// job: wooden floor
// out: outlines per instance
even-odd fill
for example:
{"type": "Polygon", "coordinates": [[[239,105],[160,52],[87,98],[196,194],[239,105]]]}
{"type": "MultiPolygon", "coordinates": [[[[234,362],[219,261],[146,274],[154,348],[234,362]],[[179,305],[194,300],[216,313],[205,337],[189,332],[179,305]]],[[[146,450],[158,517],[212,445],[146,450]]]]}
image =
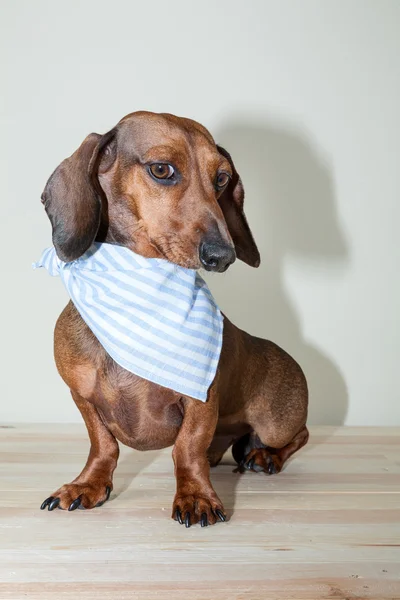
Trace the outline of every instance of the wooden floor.
{"type": "Polygon", "coordinates": [[[400,598],[400,428],[313,428],[309,443],[288,465],[282,474],[268,477],[262,474],[233,474],[233,459],[228,454],[222,465],[212,471],[212,479],[230,517],[229,522],[206,528],[180,526],[169,518],[174,491],[174,482],[171,451],[141,453],[123,448],[110,501],[102,507],[89,511],[39,511],[39,505],[53,491],[76,476],[85,462],[88,444],[83,426],[72,425],[23,426],[0,428],[0,599],[48,599],[121,600],[135,598],[142,600],[237,600],[352,598],[400,598]]]}

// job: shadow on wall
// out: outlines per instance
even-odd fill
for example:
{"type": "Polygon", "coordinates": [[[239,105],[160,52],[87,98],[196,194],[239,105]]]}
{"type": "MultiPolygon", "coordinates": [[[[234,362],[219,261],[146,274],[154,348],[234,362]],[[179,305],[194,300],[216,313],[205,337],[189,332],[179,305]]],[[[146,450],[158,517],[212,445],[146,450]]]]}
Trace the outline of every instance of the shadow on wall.
{"type": "MultiPolygon", "coordinates": [[[[310,392],[309,424],[343,425],[347,413],[348,397],[345,382],[338,368],[330,358],[303,338],[298,314],[284,284],[284,261],[289,256],[317,262],[326,272],[333,265],[348,263],[348,251],[336,212],[333,183],[328,165],[320,159],[302,132],[294,128],[270,123],[248,123],[236,120],[215,133],[215,139],[231,153],[244,183],[246,194],[255,210],[257,218],[247,212],[250,224],[261,253],[262,261],[260,269],[252,269],[238,262],[223,278],[213,277],[210,284],[225,313],[238,325],[255,335],[273,340],[290,353],[300,364],[306,373],[310,392]]],[[[327,311],[326,319],[331,318],[327,311]]]]}

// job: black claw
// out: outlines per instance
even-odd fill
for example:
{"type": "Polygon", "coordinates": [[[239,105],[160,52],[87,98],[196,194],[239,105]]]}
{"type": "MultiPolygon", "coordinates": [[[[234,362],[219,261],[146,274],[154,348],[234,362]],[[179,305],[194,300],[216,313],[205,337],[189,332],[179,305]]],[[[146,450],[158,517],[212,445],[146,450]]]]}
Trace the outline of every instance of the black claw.
{"type": "Polygon", "coordinates": [[[99,502],[94,506],[97,507],[101,507],[104,503],[108,501],[109,497],[110,497],[111,489],[108,485],[106,488],[106,495],[105,499],[99,502]]]}
{"type": "Polygon", "coordinates": [[[215,512],[215,513],[219,518],[222,522],[224,522],[226,521],[226,517],[222,511],[218,509],[215,512]]]}
{"type": "Polygon", "coordinates": [[[245,466],[246,466],[247,469],[252,470],[254,466],[255,460],[253,457],[252,459],[251,459],[247,462],[245,466]]]}
{"type": "Polygon", "coordinates": [[[201,518],[201,527],[205,527],[208,526],[208,520],[207,515],[206,513],[202,513],[201,518]]]}
{"type": "Polygon", "coordinates": [[[77,509],[81,503],[81,501],[80,497],[78,497],[71,503],[68,509],[68,511],[73,511],[77,509]]]}
{"type": "Polygon", "coordinates": [[[176,519],[179,523],[181,526],[183,523],[183,522],[180,510],[178,509],[176,509],[176,511],[175,515],[176,519]]]}
{"type": "Polygon", "coordinates": [[[54,498],[55,497],[50,496],[41,504],[40,509],[43,510],[45,509],[47,505],[51,503],[54,498]]]}
{"type": "Polygon", "coordinates": [[[185,524],[186,528],[189,528],[191,525],[190,512],[187,512],[185,518],[185,524]]]}
{"type": "Polygon", "coordinates": [[[60,498],[57,497],[53,499],[48,506],[48,510],[51,511],[55,509],[59,504],[60,502],[60,498]]]}

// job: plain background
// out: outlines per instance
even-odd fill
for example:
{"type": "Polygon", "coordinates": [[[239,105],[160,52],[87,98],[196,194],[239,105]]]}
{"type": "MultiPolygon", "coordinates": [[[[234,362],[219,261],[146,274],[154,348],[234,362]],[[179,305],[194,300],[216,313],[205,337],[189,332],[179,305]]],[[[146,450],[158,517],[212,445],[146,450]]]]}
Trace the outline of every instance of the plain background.
{"type": "Polygon", "coordinates": [[[310,422],[315,424],[400,425],[399,359],[400,261],[400,114],[400,4],[397,0],[271,1],[266,0],[166,1],[43,0],[1,2],[2,87],[1,130],[2,210],[1,360],[2,376],[0,415],[1,421],[82,421],[55,367],[52,354],[52,329],[67,297],[60,281],[41,271],[31,271],[31,264],[51,242],[50,226],[40,202],[40,194],[52,170],[92,131],[107,132],[124,114],[141,109],[173,113],[194,118],[210,129],[216,140],[230,151],[245,184],[247,214],[263,259],[258,271],[237,262],[226,275],[207,277],[221,308],[240,328],[278,342],[298,360],[307,374],[311,395],[310,422]]]}

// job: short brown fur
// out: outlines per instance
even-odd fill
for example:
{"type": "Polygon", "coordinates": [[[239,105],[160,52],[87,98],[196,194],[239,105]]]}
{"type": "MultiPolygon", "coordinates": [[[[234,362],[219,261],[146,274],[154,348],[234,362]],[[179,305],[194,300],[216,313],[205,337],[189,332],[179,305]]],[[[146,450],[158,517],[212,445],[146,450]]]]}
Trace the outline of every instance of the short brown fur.
{"type": "MultiPolygon", "coordinates": [[[[87,463],[82,472],[72,483],[64,485],[43,503],[42,507],[70,509],[95,507],[108,499],[119,452],[117,440],[135,449],[144,450],[173,446],[177,488],[171,516],[188,526],[200,521],[203,526],[226,518],[224,508],[210,482],[210,467],[218,464],[226,450],[231,446],[240,471],[247,469],[271,474],[279,472],[289,457],[308,441],[306,424],[308,397],[306,380],[300,367],[289,355],[272,342],[253,337],[237,328],[225,316],[223,343],[219,366],[206,403],[182,395],[137,377],[116,364],[105,351],[70,302],[59,317],[55,330],[55,357],[58,370],[68,386],[87,426],[91,447],[87,463]]],[[[237,257],[254,267],[259,265],[259,255],[243,211],[243,188],[230,155],[215,144],[209,132],[198,123],[171,115],[140,112],[128,115],[112,130],[103,136],[91,134],[74,154],[56,169],[45,188],[42,199],[53,226],[53,241],[60,259],[71,261],[81,256],[95,239],[125,246],[146,257],[161,257],[188,268],[200,268],[199,248],[206,238],[234,248],[237,257]],[[180,174],[180,180],[173,186],[161,185],[150,177],[147,167],[151,162],[171,163],[180,174]],[[229,182],[223,190],[216,191],[214,184],[217,172],[229,174],[229,182]]]]}

